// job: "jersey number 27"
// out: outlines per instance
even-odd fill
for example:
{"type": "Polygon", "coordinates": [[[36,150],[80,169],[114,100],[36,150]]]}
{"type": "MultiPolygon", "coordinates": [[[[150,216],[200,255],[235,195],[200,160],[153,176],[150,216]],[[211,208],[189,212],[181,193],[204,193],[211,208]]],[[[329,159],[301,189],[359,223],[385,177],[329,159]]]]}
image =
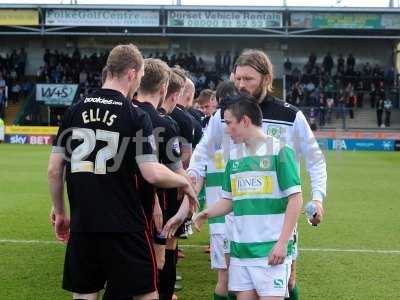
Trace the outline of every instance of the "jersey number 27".
{"type": "Polygon", "coordinates": [[[82,172],[90,172],[96,174],[106,174],[106,162],[111,159],[116,155],[118,149],[119,133],[104,130],[96,129],[96,133],[94,130],[86,128],[74,128],[72,134],[72,139],[83,140],[83,143],[73,150],[71,157],[71,173],[82,172]],[[82,160],[91,154],[95,147],[97,140],[107,142],[107,145],[97,152],[95,162],[82,160]]]}

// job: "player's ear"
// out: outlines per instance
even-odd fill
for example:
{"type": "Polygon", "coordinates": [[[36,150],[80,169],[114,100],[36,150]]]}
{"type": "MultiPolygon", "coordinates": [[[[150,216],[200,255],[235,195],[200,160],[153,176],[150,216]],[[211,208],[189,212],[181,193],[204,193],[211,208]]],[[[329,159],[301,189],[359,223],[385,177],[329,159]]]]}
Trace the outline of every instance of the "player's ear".
{"type": "Polygon", "coordinates": [[[166,83],[162,83],[160,86],[159,92],[160,96],[166,95],[166,94],[168,87],[168,82],[164,82],[166,83]]]}
{"type": "Polygon", "coordinates": [[[245,128],[246,128],[250,127],[251,123],[251,122],[250,118],[246,115],[244,115],[242,119],[243,124],[245,128]]]}

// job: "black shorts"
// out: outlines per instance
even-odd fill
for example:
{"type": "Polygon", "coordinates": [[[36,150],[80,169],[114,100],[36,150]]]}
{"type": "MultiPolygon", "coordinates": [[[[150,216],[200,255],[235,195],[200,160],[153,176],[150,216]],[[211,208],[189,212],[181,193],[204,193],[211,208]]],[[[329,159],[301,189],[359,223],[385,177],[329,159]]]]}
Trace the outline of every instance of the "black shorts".
{"type": "Polygon", "coordinates": [[[88,294],[97,292],[105,288],[104,299],[112,300],[128,298],[156,291],[157,273],[157,269],[154,251],[147,232],[136,232],[132,233],[71,233],[66,252],[64,269],[63,286],[64,289],[75,293],[88,294]]]}
{"type": "MultiPolygon", "coordinates": [[[[177,189],[168,189],[166,190],[160,190],[158,193],[159,202],[162,209],[163,217],[163,221],[164,225],[166,224],[168,220],[174,216],[178,211],[181,205],[182,201],[178,199],[178,194],[177,189]]],[[[184,228],[183,223],[177,230],[175,234],[176,237],[180,236],[184,232],[184,228]]]]}

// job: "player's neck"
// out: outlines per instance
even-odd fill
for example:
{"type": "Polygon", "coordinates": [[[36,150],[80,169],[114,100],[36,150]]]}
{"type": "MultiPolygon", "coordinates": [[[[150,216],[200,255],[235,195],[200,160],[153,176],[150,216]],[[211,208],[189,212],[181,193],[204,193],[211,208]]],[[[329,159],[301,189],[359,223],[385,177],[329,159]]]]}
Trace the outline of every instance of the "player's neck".
{"type": "Polygon", "coordinates": [[[167,103],[167,99],[166,101],[165,99],[161,107],[164,109],[167,114],[170,114],[172,112],[173,108],[173,106],[167,103]]]}
{"type": "Polygon", "coordinates": [[[129,87],[126,87],[125,84],[122,83],[116,80],[108,80],[103,84],[102,88],[106,89],[110,89],[118,91],[124,95],[126,98],[129,92],[129,87]]]}
{"type": "Polygon", "coordinates": [[[248,130],[249,134],[244,141],[245,146],[248,148],[251,153],[256,153],[260,146],[261,145],[266,142],[267,137],[260,127],[254,126],[248,130]]]}
{"type": "Polygon", "coordinates": [[[159,96],[160,95],[153,95],[143,94],[139,92],[137,96],[137,101],[140,102],[144,103],[145,102],[151,103],[156,110],[158,106],[160,101],[159,96]]]}

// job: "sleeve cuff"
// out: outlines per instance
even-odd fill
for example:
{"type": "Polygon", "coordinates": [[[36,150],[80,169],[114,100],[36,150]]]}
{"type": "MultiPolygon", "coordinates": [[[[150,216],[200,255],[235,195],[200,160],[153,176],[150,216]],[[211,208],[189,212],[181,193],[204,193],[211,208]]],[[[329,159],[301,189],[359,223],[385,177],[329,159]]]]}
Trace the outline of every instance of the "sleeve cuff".
{"type": "Polygon", "coordinates": [[[293,186],[283,191],[283,194],[287,197],[291,195],[296,193],[300,193],[302,190],[301,191],[301,186],[299,185],[297,186],[293,186]]]}
{"type": "Polygon", "coordinates": [[[182,145],[182,149],[190,149],[191,151],[192,147],[192,144],[190,143],[183,143],[182,145]]]}
{"type": "Polygon", "coordinates": [[[221,197],[227,199],[232,200],[232,194],[230,192],[224,191],[222,189],[221,193],[221,197]]]}
{"type": "Polygon", "coordinates": [[[196,178],[196,182],[201,178],[199,177],[205,178],[205,172],[199,172],[197,169],[189,168],[186,171],[186,173],[190,176],[192,176],[196,178]]]}
{"type": "Polygon", "coordinates": [[[157,156],[153,154],[147,154],[143,155],[140,155],[135,158],[138,165],[145,162],[158,162],[157,156]]]}
{"type": "Polygon", "coordinates": [[[183,168],[182,162],[180,160],[178,161],[173,163],[167,164],[166,165],[171,171],[175,171],[181,168],[183,168]]]}
{"type": "Polygon", "coordinates": [[[314,201],[318,201],[322,203],[324,200],[324,194],[320,191],[314,191],[312,194],[312,200],[314,201]]]}
{"type": "Polygon", "coordinates": [[[51,152],[54,153],[59,153],[64,154],[65,152],[65,148],[60,146],[53,146],[51,152]]]}

